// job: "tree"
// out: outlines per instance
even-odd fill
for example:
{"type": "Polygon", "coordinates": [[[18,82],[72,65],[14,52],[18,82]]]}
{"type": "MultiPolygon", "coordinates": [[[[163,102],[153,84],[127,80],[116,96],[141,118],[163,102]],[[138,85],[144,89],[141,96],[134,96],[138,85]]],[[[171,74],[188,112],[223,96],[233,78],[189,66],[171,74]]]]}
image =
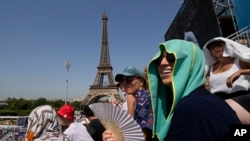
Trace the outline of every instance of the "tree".
{"type": "Polygon", "coordinates": [[[70,104],[75,107],[75,110],[80,110],[81,109],[80,106],[81,106],[81,102],[77,101],[74,101],[70,104]]]}
{"type": "Polygon", "coordinates": [[[46,98],[38,98],[38,99],[34,101],[34,107],[38,107],[39,106],[48,104],[48,102],[46,98]]]}

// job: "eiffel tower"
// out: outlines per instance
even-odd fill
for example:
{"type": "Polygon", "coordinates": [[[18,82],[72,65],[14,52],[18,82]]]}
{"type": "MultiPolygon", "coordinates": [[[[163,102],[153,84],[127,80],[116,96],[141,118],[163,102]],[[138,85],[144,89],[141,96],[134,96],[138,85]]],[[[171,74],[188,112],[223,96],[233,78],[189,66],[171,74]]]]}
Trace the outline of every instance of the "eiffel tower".
{"type": "Polygon", "coordinates": [[[111,98],[111,101],[120,101],[121,99],[114,81],[114,78],[112,72],[113,69],[110,62],[109,48],[108,45],[108,39],[107,24],[108,18],[105,12],[104,13],[102,16],[103,25],[102,40],[102,44],[100,62],[98,68],[97,66],[98,71],[94,82],[93,85],[90,86],[88,95],[85,98],[82,103],[83,104],[90,104],[98,101],[101,97],[108,96],[111,98]],[[104,76],[107,76],[108,82],[105,82],[104,80],[104,76]]]}

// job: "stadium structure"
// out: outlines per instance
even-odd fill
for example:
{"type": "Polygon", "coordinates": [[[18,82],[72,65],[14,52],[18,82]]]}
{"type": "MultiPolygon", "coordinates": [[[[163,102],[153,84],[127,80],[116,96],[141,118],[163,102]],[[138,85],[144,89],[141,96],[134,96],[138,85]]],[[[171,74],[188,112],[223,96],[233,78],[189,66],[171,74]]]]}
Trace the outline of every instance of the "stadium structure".
{"type": "Polygon", "coordinates": [[[250,47],[250,18],[248,15],[248,7],[250,7],[250,1],[244,0],[246,1],[240,0],[205,0],[207,1],[201,0],[184,0],[182,4],[173,21],[164,36],[165,40],[174,39],[181,39],[194,40],[202,48],[206,42],[210,39],[219,36],[228,38],[250,47]]]}

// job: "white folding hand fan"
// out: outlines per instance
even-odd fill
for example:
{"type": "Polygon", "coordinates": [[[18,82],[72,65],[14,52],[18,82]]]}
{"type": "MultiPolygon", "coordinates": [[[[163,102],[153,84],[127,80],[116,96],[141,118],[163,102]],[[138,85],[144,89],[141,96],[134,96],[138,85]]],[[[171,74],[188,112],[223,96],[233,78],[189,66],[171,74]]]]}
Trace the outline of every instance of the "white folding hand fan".
{"type": "Polygon", "coordinates": [[[94,104],[90,104],[89,106],[94,113],[95,115],[101,122],[106,129],[108,129],[114,133],[116,137],[117,137],[119,141],[144,141],[144,137],[142,131],[140,127],[137,123],[133,118],[133,117],[129,115],[127,111],[125,111],[114,105],[110,103],[92,103],[94,104]]]}

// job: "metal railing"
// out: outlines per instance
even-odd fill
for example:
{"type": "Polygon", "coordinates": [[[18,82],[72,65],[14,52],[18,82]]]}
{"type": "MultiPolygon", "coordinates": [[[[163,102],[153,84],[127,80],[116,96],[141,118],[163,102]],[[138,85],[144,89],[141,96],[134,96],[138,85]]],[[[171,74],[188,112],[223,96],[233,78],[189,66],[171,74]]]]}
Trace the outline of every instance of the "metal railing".
{"type": "Polygon", "coordinates": [[[246,46],[250,47],[250,25],[247,26],[238,31],[233,34],[232,34],[229,36],[227,38],[235,41],[246,46]]]}

